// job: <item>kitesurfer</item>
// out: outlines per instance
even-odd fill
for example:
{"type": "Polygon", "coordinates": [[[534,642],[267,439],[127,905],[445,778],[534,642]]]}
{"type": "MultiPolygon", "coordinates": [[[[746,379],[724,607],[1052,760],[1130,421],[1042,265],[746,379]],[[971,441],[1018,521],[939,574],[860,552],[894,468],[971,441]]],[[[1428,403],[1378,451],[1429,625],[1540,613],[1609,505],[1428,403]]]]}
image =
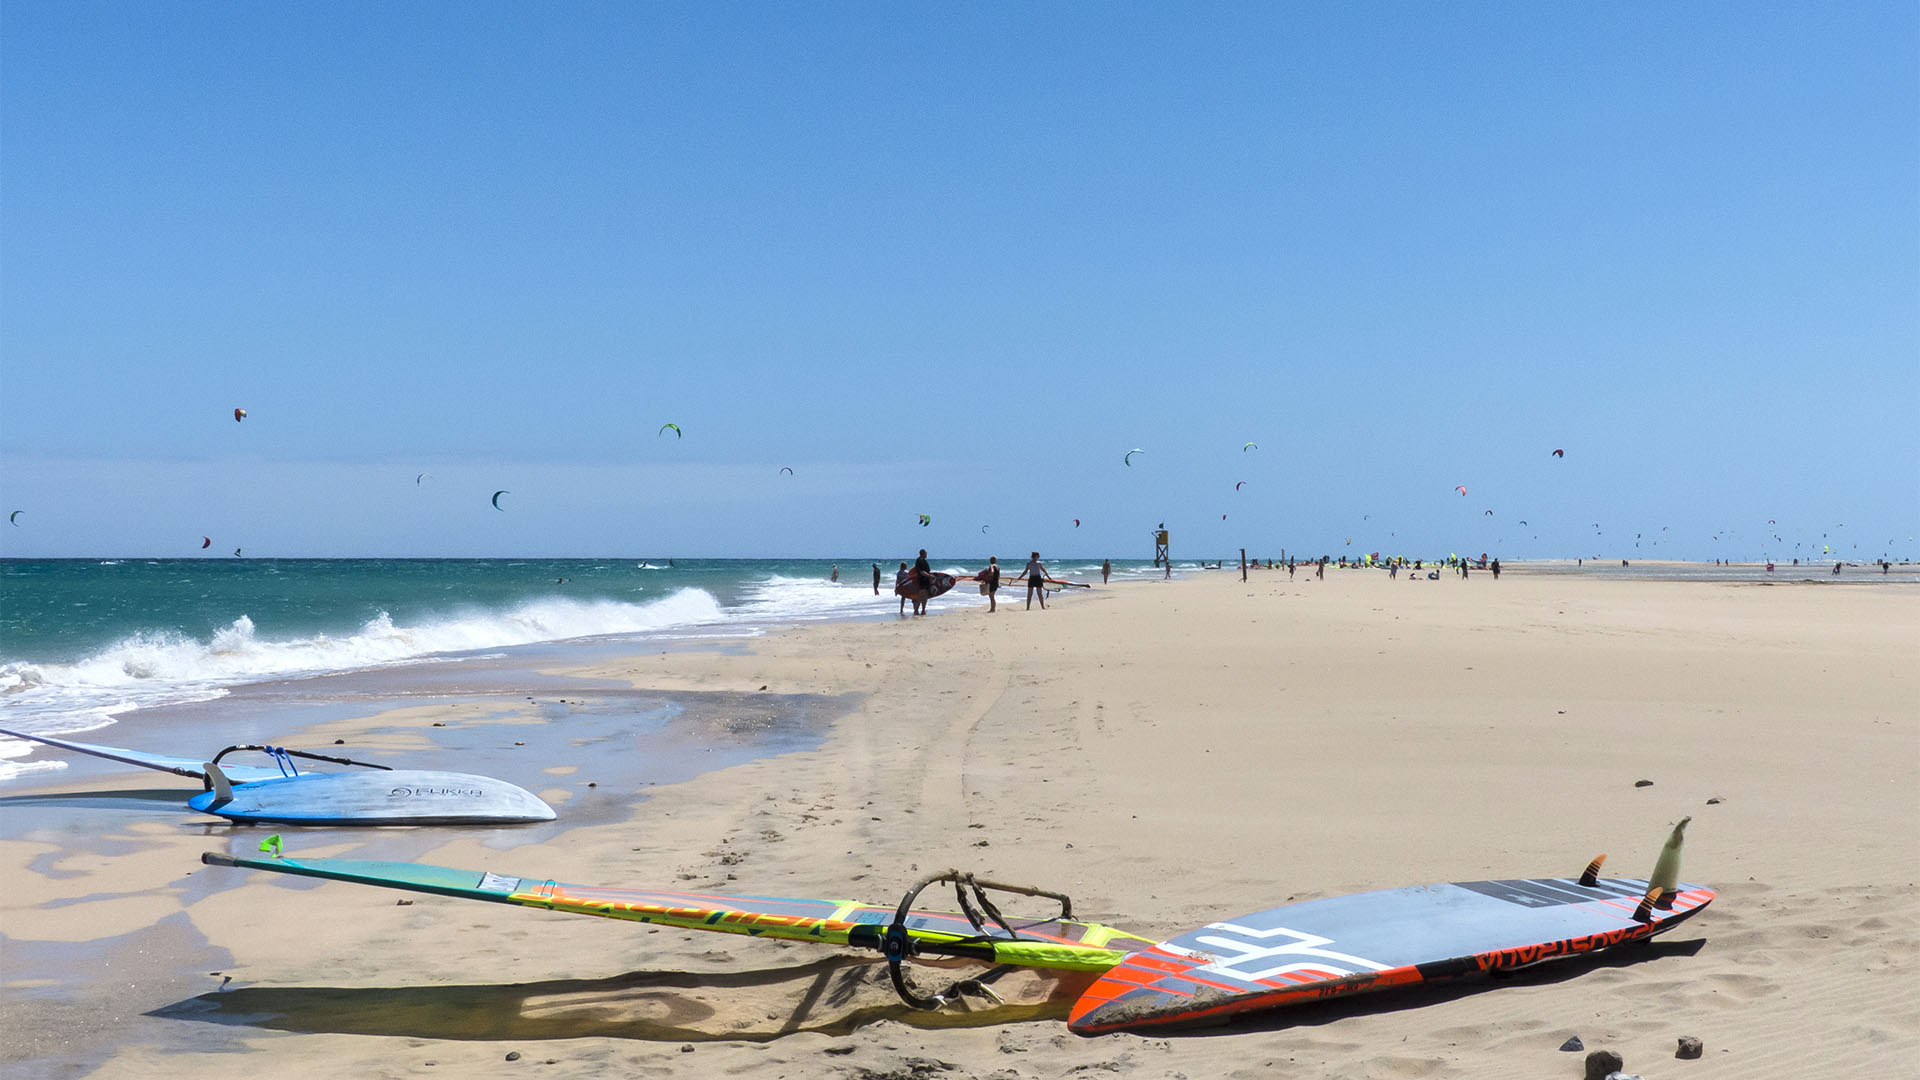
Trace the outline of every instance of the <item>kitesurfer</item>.
{"type": "Polygon", "coordinates": [[[1039,593],[1042,610],[1046,609],[1044,585],[1047,577],[1046,569],[1040,560],[1039,551],[1033,551],[1024,572],[1028,581],[1026,608],[1030,611],[1035,593],[1039,593]]]}

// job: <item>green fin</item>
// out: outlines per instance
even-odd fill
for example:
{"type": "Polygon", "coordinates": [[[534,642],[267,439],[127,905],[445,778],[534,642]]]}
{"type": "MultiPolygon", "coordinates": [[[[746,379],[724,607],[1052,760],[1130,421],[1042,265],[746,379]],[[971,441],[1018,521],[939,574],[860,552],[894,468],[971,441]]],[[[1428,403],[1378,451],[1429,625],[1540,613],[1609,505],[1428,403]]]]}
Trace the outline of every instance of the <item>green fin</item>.
{"type": "Polygon", "coordinates": [[[1649,886],[1660,888],[1667,902],[1663,907],[1671,905],[1671,898],[1678,883],[1681,853],[1685,829],[1692,818],[1686,816],[1676,824],[1662,848],[1649,881],[1649,886]]]}

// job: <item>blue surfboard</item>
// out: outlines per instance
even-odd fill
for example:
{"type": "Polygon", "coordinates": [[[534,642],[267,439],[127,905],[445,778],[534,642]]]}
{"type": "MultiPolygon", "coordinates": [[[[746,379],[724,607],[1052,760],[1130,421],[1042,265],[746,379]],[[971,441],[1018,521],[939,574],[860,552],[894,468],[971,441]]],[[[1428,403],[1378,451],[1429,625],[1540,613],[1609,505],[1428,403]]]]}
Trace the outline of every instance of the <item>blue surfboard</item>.
{"type": "Polygon", "coordinates": [[[221,784],[188,800],[189,807],[236,821],[320,825],[456,824],[512,824],[554,820],[553,808],[526,790],[505,781],[470,774],[416,770],[385,770],[360,772],[311,773],[259,781],[222,790],[221,784]]]}

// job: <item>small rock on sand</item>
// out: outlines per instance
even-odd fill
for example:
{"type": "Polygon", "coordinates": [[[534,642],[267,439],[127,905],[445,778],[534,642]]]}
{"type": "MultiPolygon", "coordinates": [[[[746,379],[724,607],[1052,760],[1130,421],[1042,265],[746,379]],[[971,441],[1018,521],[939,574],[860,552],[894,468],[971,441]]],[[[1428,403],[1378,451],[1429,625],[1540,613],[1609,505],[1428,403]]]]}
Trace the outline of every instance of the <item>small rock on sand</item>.
{"type": "Polygon", "coordinates": [[[1578,1052],[1584,1050],[1584,1045],[1581,1039],[1575,1035],[1568,1038],[1559,1048],[1560,1051],[1567,1052],[1578,1052]]]}
{"type": "Polygon", "coordinates": [[[1636,781],[1634,786],[1637,788],[1641,788],[1653,786],[1653,781],[1646,779],[1641,779],[1636,781]]]}
{"type": "Polygon", "coordinates": [[[1681,1059],[1697,1059],[1701,1057],[1704,1049],[1703,1043],[1699,1038],[1692,1036],[1681,1036],[1678,1040],[1678,1046],[1675,1057],[1681,1059]]]}
{"type": "Polygon", "coordinates": [[[1585,1080],[1605,1080],[1610,1075],[1620,1070],[1624,1064],[1621,1055],[1611,1050],[1595,1050],[1588,1054],[1585,1060],[1585,1080]]]}

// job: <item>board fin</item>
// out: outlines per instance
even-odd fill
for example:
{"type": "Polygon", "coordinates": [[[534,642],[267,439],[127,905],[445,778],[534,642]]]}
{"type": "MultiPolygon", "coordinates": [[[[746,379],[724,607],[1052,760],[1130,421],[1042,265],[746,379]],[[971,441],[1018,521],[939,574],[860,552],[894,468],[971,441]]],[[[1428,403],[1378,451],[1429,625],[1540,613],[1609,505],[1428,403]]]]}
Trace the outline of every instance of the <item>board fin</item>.
{"type": "Polygon", "coordinates": [[[1691,820],[1690,816],[1681,819],[1674,827],[1662,848],[1649,880],[1650,894],[1656,891],[1659,895],[1655,905],[1662,910],[1671,910],[1679,874],[1681,852],[1686,827],[1691,820]]]}
{"type": "Polygon", "coordinates": [[[1603,852],[1593,858],[1578,879],[1578,884],[1584,887],[1593,887],[1597,885],[1600,870],[1608,856],[1603,852]]]}
{"type": "Polygon", "coordinates": [[[1652,910],[1657,906],[1664,909],[1670,908],[1672,903],[1671,897],[1661,886],[1655,885],[1650,887],[1633,914],[1633,920],[1644,924],[1652,921],[1652,910]],[[1665,902],[1661,903],[1664,895],[1665,902]]]}
{"type": "Polygon", "coordinates": [[[216,796],[210,805],[217,806],[230,802],[233,797],[232,784],[216,762],[208,762],[204,765],[206,778],[216,796]]]}

